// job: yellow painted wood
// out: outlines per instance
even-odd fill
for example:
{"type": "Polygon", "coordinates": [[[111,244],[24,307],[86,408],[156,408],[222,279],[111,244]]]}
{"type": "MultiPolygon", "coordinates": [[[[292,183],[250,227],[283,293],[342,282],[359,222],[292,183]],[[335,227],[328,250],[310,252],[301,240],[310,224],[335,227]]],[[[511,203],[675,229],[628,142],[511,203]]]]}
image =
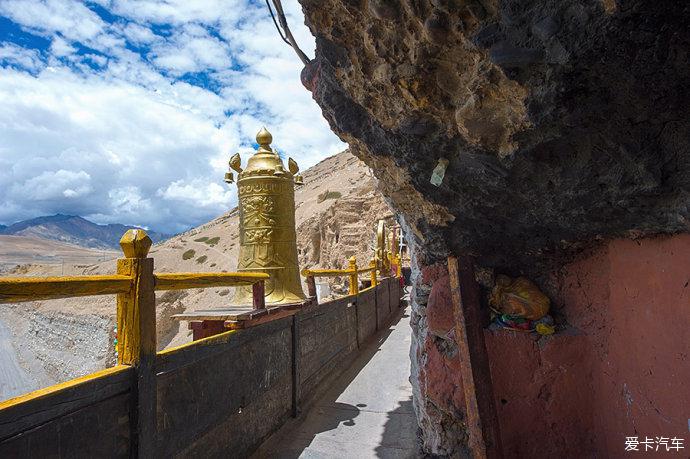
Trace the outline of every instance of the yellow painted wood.
{"type": "Polygon", "coordinates": [[[220,320],[224,321],[231,320],[241,320],[247,317],[247,314],[253,311],[253,307],[250,306],[246,307],[233,307],[225,309],[197,310],[173,315],[172,318],[180,320],[192,321],[215,320],[213,321],[220,320]]]}
{"type": "Polygon", "coordinates": [[[156,456],[157,434],[157,384],[154,366],[156,357],[156,317],[155,280],[153,272],[154,260],[146,257],[152,242],[144,230],[128,230],[119,242],[126,257],[117,261],[117,274],[132,276],[133,281],[129,292],[117,295],[118,351],[118,363],[134,365],[136,373],[136,456],[145,458],[156,456]]]}
{"type": "Polygon", "coordinates": [[[168,356],[188,348],[218,344],[226,343],[231,339],[233,334],[237,333],[237,330],[231,330],[222,333],[177,346],[165,349],[157,353],[158,356],[168,356]]]}
{"type": "Polygon", "coordinates": [[[131,367],[124,365],[119,365],[114,367],[103,370],[64,382],[34,391],[28,393],[20,396],[9,399],[0,403],[0,411],[30,401],[43,398],[66,390],[100,378],[102,378],[128,370],[131,367]]]}
{"type": "Polygon", "coordinates": [[[349,284],[349,294],[354,295],[358,294],[359,290],[358,279],[358,269],[355,256],[351,256],[349,260],[350,281],[349,284]]]}
{"type": "Polygon", "coordinates": [[[131,276],[121,275],[100,275],[98,276],[34,277],[10,277],[0,278],[0,303],[9,303],[74,297],[96,295],[116,294],[129,291],[132,281],[131,276]]]}
{"type": "Polygon", "coordinates": [[[377,285],[377,276],[376,272],[377,268],[377,264],[375,259],[370,260],[370,267],[369,272],[370,270],[370,276],[371,286],[374,287],[377,285]]]}
{"type": "Polygon", "coordinates": [[[154,355],[156,351],[155,310],[155,301],[153,267],[153,258],[127,258],[117,260],[117,272],[134,278],[130,290],[117,296],[118,350],[118,363],[123,364],[135,365],[140,361],[142,354],[154,355]]]}
{"type": "MultiPolygon", "coordinates": [[[[313,269],[303,269],[300,274],[304,277],[314,276],[312,277],[331,277],[348,276],[352,275],[355,271],[349,268],[347,269],[324,269],[317,268],[313,269]]],[[[362,274],[369,273],[378,269],[376,266],[370,267],[369,268],[359,269],[355,270],[357,274],[362,274]]]]}
{"type": "Polygon", "coordinates": [[[264,273],[236,272],[231,273],[164,273],[155,275],[155,290],[175,290],[195,288],[204,288],[228,286],[246,286],[251,285],[259,281],[269,279],[269,274],[264,273]]]}
{"type": "Polygon", "coordinates": [[[152,241],[144,229],[130,229],[125,232],[120,241],[120,245],[126,258],[146,258],[152,245],[152,241]]]}
{"type": "Polygon", "coordinates": [[[316,277],[331,277],[348,276],[354,272],[350,269],[323,269],[318,268],[314,269],[303,269],[301,272],[302,276],[307,277],[311,276],[316,277]]]}

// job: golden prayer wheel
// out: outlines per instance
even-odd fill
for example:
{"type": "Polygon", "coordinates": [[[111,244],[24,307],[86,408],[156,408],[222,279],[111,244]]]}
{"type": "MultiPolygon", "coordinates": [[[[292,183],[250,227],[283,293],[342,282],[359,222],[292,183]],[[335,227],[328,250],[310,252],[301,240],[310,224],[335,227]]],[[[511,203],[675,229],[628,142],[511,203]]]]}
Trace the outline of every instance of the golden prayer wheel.
{"type": "MultiPolygon", "coordinates": [[[[259,147],[256,153],[249,158],[247,166],[244,170],[240,167],[241,161],[238,152],[229,160],[230,168],[238,172],[238,181],[240,247],[237,271],[265,272],[271,276],[265,283],[266,306],[300,303],[306,299],[302,289],[299,271],[296,240],[294,186],[303,184],[296,161],[289,158],[287,171],[277,152],[270,147],[272,135],[263,127],[256,137],[259,147]]],[[[252,305],[252,287],[237,287],[232,305],[252,305]]],[[[233,172],[227,172],[225,181],[229,183],[233,181],[233,172]]]]}

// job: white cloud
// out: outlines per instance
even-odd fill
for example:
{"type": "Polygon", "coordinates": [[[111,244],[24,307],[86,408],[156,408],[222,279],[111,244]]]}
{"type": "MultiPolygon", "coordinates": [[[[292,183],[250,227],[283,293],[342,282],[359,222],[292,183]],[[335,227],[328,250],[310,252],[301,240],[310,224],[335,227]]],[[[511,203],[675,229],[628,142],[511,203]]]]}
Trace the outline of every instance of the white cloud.
{"type": "Polygon", "coordinates": [[[128,41],[137,45],[150,44],[162,39],[154,33],[148,28],[135,23],[128,23],[123,26],[118,26],[120,33],[126,37],[128,41]]]}
{"type": "Polygon", "coordinates": [[[238,22],[248,10],[254,10],[258,7],[246,1],[208,0],[97,0],[98,3],[119,15],[134,19],[140,22],[146,22],[160,24],[182,25],[192,23],[213,24],[218,22],[220,18],[229,22],[238,22]]]}
{"type": "Polygon", "coordinates": [[[205,29],[192,32],[186,31],[176,35],[173,41],[162,43],[152,49],[153,61],[157,67],[170,71],[174,75],[178,76],[187,73],[229,68],[232,64],[228,47],[219,40],[210,36],[205,29]]]}
{"type": "Polygon", "coordinates": [[[36,71],[44,66],[43,60],[37,51],[23,48],[11,43],[0,44],[0,65],[5,64],[3,65],[22,68],[32,71],[36,71]]]}
{"type": "Polygon", "coordinates": [[[69,0],[2,0],[0,4],[0,13],[16,22],[36,31],[47,32],[58,32],[67,39],[88,42],[95,39],[106,27],[105,23],[92,11],[80,2],[69,0]]]}
{"type": "Polygon", "coordinates": [[[232,192],[217,183],[210,183],[206,181],[198,179],[194,179],[189,182],[182,180],[176,181],[168,185],[166,189],[159,189],[157,195],[162,197],[167,200],[183,202],[190,204],[195,204],[203,207],[216,206],[221,205],[226,206],[232,199],[232,192]]]}
{"type": "Polygon", "coordinates": [[[52,42],[50,49],[50,52],[55,56],[59,57],[63,57],[71,55],[75,53],[76,49],[72,46],[65,40],[60,37],[55,37],[52,42]]]}
{"type": "MultiPolygon", "coordinates": [[[[58,212],[79,214],[103,222],[137,224],[161,231],[176,232],[209,220],[232,207],[237,191],[221,182],[231,153],[241,151],[245,162],[256,131],[264,124],[273,132],[275,148],[297,160],[303,169],[345,147],[330,131],[317,106],[298,80],[302,64],[280,39],[264,6],[237,0],[156,1],[98,0],[99,4],[120,18],[108,24],[82,3],[64,1],[0,0],[0,12],[27,29],[50,40],[51,46],[44,58],[38,51],[0,42],[0,161],[0,223],[58,212]],[[209,84],[183,80],[188,72],[205,76],[209,84]],[[75,52],[80,45],[95,49],[99,54],[75,52]]],[[[313,40],[304,26],[297,1],[284,2],[293,31],[307,53],[313,50],[313,40]]]]}
{"type": "Polygon", "coordinates": [[[65,197],[71,198],[88,193],[91,189],[90,182],[91,178],[89,174],[82,170],[78,171],[71,171],[63,169],[55,171],[45,171],[37,176],[28,179],[22,183],[17,183],[11,187],[15,193],[19,194],[29,199],[38,201],[55,200],[65,197]]]}

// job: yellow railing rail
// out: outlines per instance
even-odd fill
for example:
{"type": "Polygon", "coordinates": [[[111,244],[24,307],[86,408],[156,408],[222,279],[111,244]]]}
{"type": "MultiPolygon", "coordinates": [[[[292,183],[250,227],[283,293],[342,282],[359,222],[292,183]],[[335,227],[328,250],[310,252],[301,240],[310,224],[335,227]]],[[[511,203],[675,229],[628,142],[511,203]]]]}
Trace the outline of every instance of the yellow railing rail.
{"type": "Polygon", "coordinates": [[[354,271],[347,269],[325,269],[316,268],[312,269],[305,269],[301,271],[302,277],[311,277],[309,276],[318,277],[339,277],[352,274],[354,271]]]}
{"type": "Polygon", "coordinates": [[[370,260],[368,268],[358,269],[356,258],[353,256],[348,260],[349,266],[343,269],[323,269],[319,268],[305,269],[301,271],[302,276],[306,277],[309,297],[316,297],[316,289],[315,278],[320,277],[332,277],[349,276],[349,295],[359,294],[358,275],[368,273],[370,274],[371,287],[375,287],[378,283],[377,276],[377,272],[384,276],[392,275],[396,277],[400,277],[402,264],[400,255],[398,249],[398,237],[399,226],[394,226],[390,243],[390,247],[388,247],[388,239],[386,227],[384,220],[379,220],[377,228],[377,245],[374,258],[370,260]]]}
{"type": "Polygon", "coordinates": [[[246,286],[253,285],[260,281],[264,281],[269,279],[269,275],[265,273],[241,272],[231,272],[229,273],[173,273],[155,274],[155,290],[181,290],[195,288],[226,287],[246,286]]]}
{"type": "Polygon", "coordinates": [[[130,276],[116,275],[104,275],[98,276],[50,277],[0,277],[0,303],[11,303],[64,298],[96,295],[119,294],[128,292],[134,279],[130,276]]]}
{"type": "MultiPolygon", "coordinates": [[[[88,296],[116,294],[124,294],[130,291],[134,278],[126,275],[95,275],[91,276],[41,277],[0,277],[0,304],[88,296]]],[[[232,273],[167,273],[154,275],[154,290],[177,290],[198,288],[248,286],[267,279],[271,276],[265,273],[232,273]]]]}
{"type": "Polygon", "coordinates": [[[316,297],[316,289],[315,278],[320,277],[332,277],[349,276],[349,295],[354,295],[359,293],[358,276],[361,274],[369,273],[372,288],[376,286],[378,282],[377,277],[377,271],[381,270],[375,258],[371,260],[368,268],[360,269],[358,268],[355,255],[348,259],[349,267],[345,269],[323,269],[319,268],[305,269],[301,271],[302,276],[306,277],[306,281],[308,290],[309,297],[316,297]]]}

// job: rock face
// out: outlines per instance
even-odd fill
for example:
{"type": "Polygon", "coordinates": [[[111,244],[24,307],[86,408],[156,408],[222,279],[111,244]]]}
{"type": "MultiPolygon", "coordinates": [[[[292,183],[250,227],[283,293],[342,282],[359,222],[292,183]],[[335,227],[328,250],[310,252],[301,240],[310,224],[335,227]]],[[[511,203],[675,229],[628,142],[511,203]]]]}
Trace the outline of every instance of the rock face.
{"type": "MultiPolygon", "coordinates": [[[[551,275],[566,267],[583,250],[616,238],[638,238],[663,233],[681,233],[690,231],[690,69],[687,65],[690,46],[690,6],[679,2],[541,0],[300,0],[309,26],[317,41],[316,57],[304,70],[301,78],[336,133],[351,145],[351,150],[372,168],[382,191],[394,208],[412,249],[413,284],[412,303],[413,342],[411,352],[415,404],[425,449],[434,454],[457,456],[465,455],[464,406],[450,321],[444,258],[451,253],[471,253],[481,269],[531,277],[568,311],[582,313],[560,294],[565,287],[551,275]],[[429,182],[441,158],[448,162],[440,187],[429,182]]],[[[607,344],[575,336],[555,338],[547,351],[522,338],[487,337],[496,392],[510,395],[497,399],[502,426],[509,431],[503,442],[530,457],[552,457],[562,450],[575,457],[597,451],[619,456],[612,429],[600,435],[595,443],[591,419],[604,416],[587,391],[587,379],[556,378],[560,371],[588,375],[607,360],[596,351],[607,344]],[[519,437],[521,419],[546,413],[532,427],[546,436],[543,446],[519,437]],[[501,366],[507,349],[516,348],[525,373],[501,366]],[[567,421],[579,417],[587,420],[568,428],[567,421]],[[511,383],[511,376],[524,382],[524,388],[511,383]],[[561,380],[561,389],[548,381],[561,380]]],[[[584,333],[607,333],[619,325],[604,312],[599,322],[583,324],[584,333]]],[[[586,297],[614,288],[616,279],[581,286],[586,297]]],[[[628,393],[623,379],[601,377],[610,393],[628,393]]],[[[657,322],[675,330],[677,323],[658,309],[649,313],[657,322]]],[[[674,365],[671,345],[663,364],[674,365]]],[[[602,307],[617,307],[613,300],[602,307]]],[[[626,424],[619,419],[608,425],[626,424]]],[[[663,285],[671,291],[679,286],[663,285]]]]}
{"type": "Polygon", "coordinates": [[[688,231],[690,159],[686,149],[690,143],[690,68],[686,65],[690,40],[688,6],[674,2],[556,1],[424,0],[301,0],[308,25],[317,39],[316,59],[304,70],[303,79],[335,131],[353,147],[353,151],[375,170],[384,191],[399,211],[410,216],[409,222],[431,257],[444,256],[448,251],[471,250],[482,264],[516,270],[548,261],[601,237],[688,231]],[[439,157],[450,161],[440,188],[428,182],[439,157]]]}

